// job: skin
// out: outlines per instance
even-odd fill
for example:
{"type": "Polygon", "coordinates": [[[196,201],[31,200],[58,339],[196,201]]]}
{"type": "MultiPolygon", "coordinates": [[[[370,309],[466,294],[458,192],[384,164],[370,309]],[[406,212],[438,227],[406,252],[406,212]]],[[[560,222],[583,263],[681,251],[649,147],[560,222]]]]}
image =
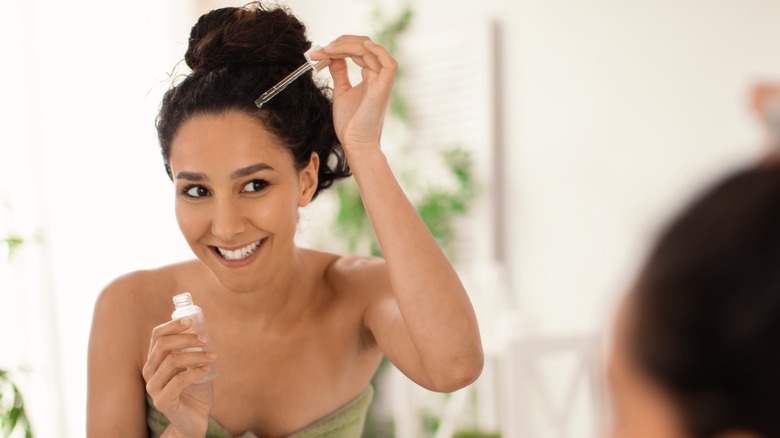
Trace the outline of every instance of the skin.
{"type": "Polygon", "coordinates": [[[761,127],[766,151],[765,158],[768,162],[780,159],[780,152],[778,148],[776,135],[771,132],[767,119],[767,112],[770,104],[780,99],[780,82],[776,81],[758,81],[752,88],[750,92],[748,105],[749,109],[761,127]]]}
{"type": "Polygon", "coordinates": [[[334,80],[334,122],[384,254],[384,259],[335,255],[297,247],[294,240],[298,209],[312,201],[320,158],[313,154],[306,168],[296,169],[290,153],[258,121],[238,112],[196,116],[185,122],[174,137],[170,162],[176,189],[176,211],[181,231],[197,259],[159,269],[132,273],[116,280],[102,292],[96,303],[89,349],[88,436],[146,436],[145,392],[172,423],[165,436],[203,437],[209,415],[236,436],[250,430],[259,436],[287,436],[346,404],[360,394],[369,383],[384,355],[417,384],[434,391],[451,392],[474,382],[483,367],[483,353],[474,310],[458,276],[400,188],[381,151],[379,140],[396,64],[387,51],[364,37],[342,36],[311,58],[331,57],[330,71],[334,80]],[[214,353],[182,353],[180,349],[205,345],[187,330],[188,322],[170,321],[172,296],[187,290],[204,312],[214,353]],[[235,249],[266,238],[247,266],[228,266],[212,247],[235,249]],[[362,67],[362,83],[352,86],[347,76],[346,57],[362,67]],[[221,374],[209,383],[193,385],[207,371],[201,366],[215,360],[221,374]]]}
{"type": "MultiPolygon", "coordinates": [[[[628,326],[632,321],[632,314],[635,310],[629,297],[621,306],[618,312],[610,342],[607,366],[607,379],[610,398],[612,405],[612,420],[606,438],[692,438],[684,430],[684,422],[673,398],[666,390],[657,384],[642,371],[629,354],[628,326]]],[[[733,431],[711,438],[762,438],[757,435],[742,431],[733,431]]]]}

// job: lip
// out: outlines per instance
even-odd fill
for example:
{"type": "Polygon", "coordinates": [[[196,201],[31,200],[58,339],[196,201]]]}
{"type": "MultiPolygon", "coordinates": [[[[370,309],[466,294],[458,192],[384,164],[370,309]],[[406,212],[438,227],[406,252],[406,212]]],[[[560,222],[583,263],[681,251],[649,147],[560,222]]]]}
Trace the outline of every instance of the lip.
{"type": "MultiPolygon", "coordinates": [[[[246,266],[252,263],[258,256],[258,255],[267,243],[268,237],[264,237],[266,238],[260,239],[261,243],[253,253],[245,259],[237,260],[228,260],[219,255],[215,246],[209,245],[209,250],[219,263],[229,268],[238,268],[246,266]]],[[[223,249],[234,250],[242,248],[249,244],[245,244],[231,248],[226,248],[222,247],[223,249]]]]}

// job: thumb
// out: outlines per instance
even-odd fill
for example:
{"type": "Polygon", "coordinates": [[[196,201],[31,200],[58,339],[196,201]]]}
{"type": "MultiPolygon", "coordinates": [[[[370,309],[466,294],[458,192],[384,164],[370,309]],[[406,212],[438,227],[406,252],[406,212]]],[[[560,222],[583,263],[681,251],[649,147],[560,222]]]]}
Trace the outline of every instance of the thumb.
{"type": "Polygon", "coordinates": [[[331,60],[330,64],[328,67],[334,83],[334,98],[348,91],[352,88],[348,73],[347,62],[343,59],[336,58],[331,60]]]}

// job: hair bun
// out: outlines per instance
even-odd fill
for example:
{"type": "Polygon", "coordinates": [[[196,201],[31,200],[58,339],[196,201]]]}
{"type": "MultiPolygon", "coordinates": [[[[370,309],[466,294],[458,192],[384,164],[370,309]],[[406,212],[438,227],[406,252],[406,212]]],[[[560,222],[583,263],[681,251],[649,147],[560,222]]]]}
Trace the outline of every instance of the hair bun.
{"type": "Polygon", "coordinates": [[[203,15],[191,29],[188,48],[185,54],[185,61],[193,71],[202,70],[212,71],[235,65],[297,65],[304,61],[303,53],[312,46],[305,36],[305,26],[287,10],[280,7],[267,8],[257,1],[240,8],[220,8],[203,15]]]}

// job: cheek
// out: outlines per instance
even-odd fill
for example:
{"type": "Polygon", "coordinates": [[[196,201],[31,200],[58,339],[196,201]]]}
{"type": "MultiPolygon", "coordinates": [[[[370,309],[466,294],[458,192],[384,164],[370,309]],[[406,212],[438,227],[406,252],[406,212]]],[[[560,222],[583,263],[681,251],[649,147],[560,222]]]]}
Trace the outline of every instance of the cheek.
{"type": "Polygon", "coordinates": [[[651,438],[656,437],[683,438],[680,425],[671,400],[663,394],[660,390],[649,383],[640,379],[629,379],[623,378],[616,381],[610,388],[610,392],[613,411],[613,421],[611,438],[651,438]]]}
{"type": "Polygon", "coordinates": [[[186,240],[190,241],[196,239],[202,234],[206,226],[207,220],[203,214],[199,214],[196,208],[192,205],[177,200],[175,204],[175,213],[177,222],[182,233],[186,240]]]}
{"type": "Polygon", "coordinates": [[[256,228],[261,229],[278,234],[285,234],[294,233],[297,226],[298,209],[297,202],[297,193],[288,188],[279,187],[275,191],[262,198],[257,200],[249,205],[246,215],[253,223],[256,228]]]}

